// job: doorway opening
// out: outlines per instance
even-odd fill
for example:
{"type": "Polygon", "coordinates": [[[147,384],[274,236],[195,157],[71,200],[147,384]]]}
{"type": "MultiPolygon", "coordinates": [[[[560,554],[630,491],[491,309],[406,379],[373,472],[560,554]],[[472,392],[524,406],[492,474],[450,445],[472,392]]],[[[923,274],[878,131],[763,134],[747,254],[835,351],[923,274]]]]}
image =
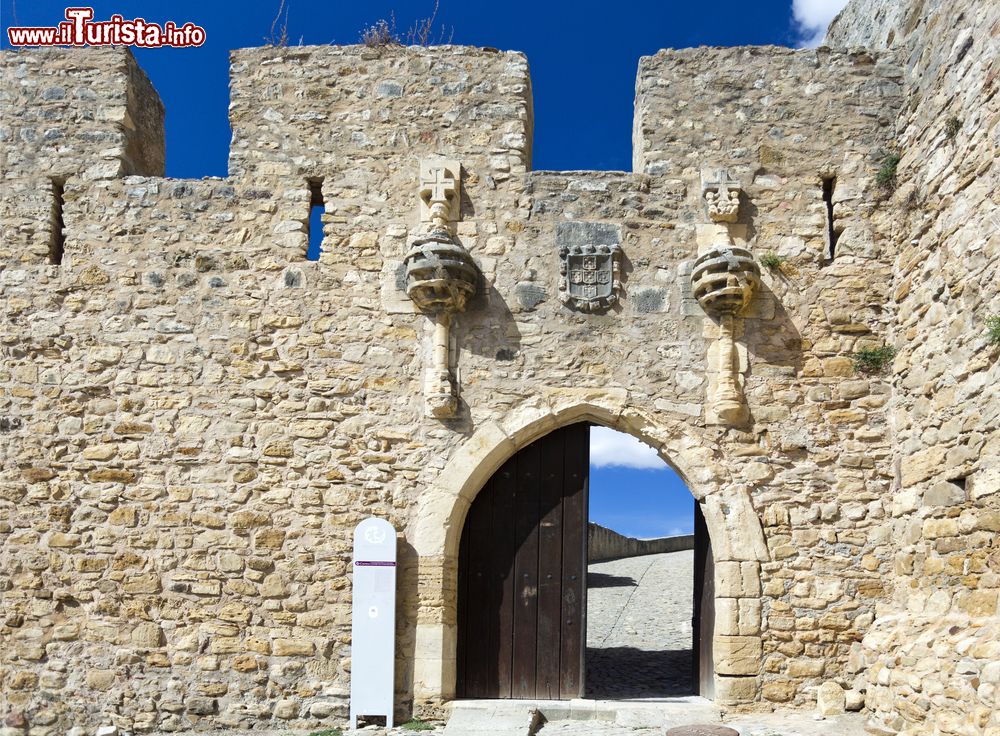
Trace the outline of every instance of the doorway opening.
{"type": "MultiPolygon", "coordinates": [[[[458,564],[456,693],[459,698],[566,699],[585,697],[605,699],[667,698],[701,693],[710,698],[713,669],[711,646],[714,615],[710,545],[703,517],[682,483],[651,448],[631,447],[645,456],[648,488],[645,493],[611,463],[605,463],[609,430],[585,422],[559,428],[518,451],[487,481],[469,507],[461,538],[458,564]],[[656,501],[669,511],[659,514],[661,533],[648,533],[651,515],[639,506],[656,501]],[[597,530],[588,522],[602,522],[655,540],[597,530]],[[614,560],[588,561],[589,549],[609,551],[614,560]],[[613,518],[612,512],[627,511],[632,506],[631,520],[613,518]],[[592,483],[599,485],[591,505],[592,483]],[[680,496],[665,504],[665,494],[680,496]],[[655,551],[665,546],[685,549],[655,551]]],[[[620,467],[624,444],[616,440],[611,453],[620,467]]]]}
{"type": "Polygon", "coordinates": [[[605,427],[593,426],[590,430],[586,680],[586,697],[603,700],[676,697],[697,694],[697,663],[694,658],[694,568],[695,502],[681,478],[659,457],[655,450],[632,436],[605,427]]]}

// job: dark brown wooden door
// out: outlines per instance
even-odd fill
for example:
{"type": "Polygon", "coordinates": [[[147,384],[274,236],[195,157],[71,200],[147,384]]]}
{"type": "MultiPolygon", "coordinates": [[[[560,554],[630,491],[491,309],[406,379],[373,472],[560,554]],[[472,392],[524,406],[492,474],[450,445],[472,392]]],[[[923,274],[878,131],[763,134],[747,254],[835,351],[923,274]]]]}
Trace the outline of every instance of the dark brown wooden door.
{"type": "Polygon", "coordinates": [[[458,594],[457,694],[467,698],[569,699],[582,696],[585,646],[587,517],[588,511],[589,425],[576,424],[555,431],[518,452],[501,467],[479,493],[467,515],[460,548],[458,594]]]}
{"type": "Polygon", "coordinates": [[[706,522],[700,504],[696,502],[694,520],[694,594],[692,627],[693,631],[693,654],[696,692],[703,697],[714,699],[714,662],[713,645],[715,614],[714,575],[714,560],[706,522]]]}

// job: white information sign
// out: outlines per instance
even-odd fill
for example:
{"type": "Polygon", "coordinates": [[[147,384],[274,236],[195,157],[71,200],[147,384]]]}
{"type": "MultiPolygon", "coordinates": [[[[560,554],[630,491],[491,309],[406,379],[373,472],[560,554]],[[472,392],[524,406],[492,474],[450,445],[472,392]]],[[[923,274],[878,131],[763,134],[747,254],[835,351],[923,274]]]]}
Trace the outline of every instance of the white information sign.
{"type": "Polygon", "coordinates": [[[396,571],[396,533],[391,524],[383,519],[370,518],[363,521],[356,527],[354,537],[350,722],[352,728],[357,728],[357,716],[385,716],[387,729],[393,727],[396,571]]]}

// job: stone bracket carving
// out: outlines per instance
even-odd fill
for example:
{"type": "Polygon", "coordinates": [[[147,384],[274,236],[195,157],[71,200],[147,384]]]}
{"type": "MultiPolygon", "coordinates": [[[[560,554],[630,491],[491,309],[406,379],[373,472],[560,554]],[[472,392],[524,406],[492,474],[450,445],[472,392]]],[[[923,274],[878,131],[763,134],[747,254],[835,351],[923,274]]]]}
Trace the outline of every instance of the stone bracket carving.
{"type": "Polygon", "coordinates": [[[718,322],[716,379],[714,395],[709,396],[710,409],[709,422],[733,426],[746,422],[748,412],[739,381],[737,352],[735,342],[735,318],[745,311],[760,280],[760,271],[752,255],[748,250],[727,244],[718,244],[696,260],[691,274],[692,292],[706,313],[718,322]]]}
{"type": "Polygon", "coordinates": [[[458,385],[451,368],[450,330],[454,315],[463,311],[478,287],[479,271],[471,256],[452,233],[452,225],[459,218],[460,162],[435,159],[420,161],[420,184],[418,192],[421,209],[422,232],[414,239],[404,260],[407,294],[419,310],[434,321],[434,333],[431,357],[426,370],[424,389],[427,415],[441,419],[453,418],[458,412],[458,385]]]}
{"type": "Polygon", "coordinates": [[[427,415],[441,419],[453,418],[458,412],[458,388],[457,381],[451,370],[450,330],[452,315],[446,312],[435,316],[431,361],[426,373],[424,386],[427,415]]]}
{"type": "Polygon", "coordinates": [[[740,212],[741,183],[730,176],[724,167],[701,169],[701,189],[709,225],[699,225],[699,241],[705,236],[704,249],[694,263],[690,275],[691,293],[704,311],[717,323],[716,342],[709,352],[709,388],[707,418],[709,423],[733,426],[745,423],[749,413],[742,390],[739,351],[735,341],[739,332],[737,319],[747,312],[755,290],[760,282],[760,271],[751,252],[744,247],[746,226],[737,224],[740,212]]]}
{"type": "Polygon", "coordinates": [[[703,170],[701,176],[702,197],[706,205],[708,217],[714,222],[734,223],[738,220],[740,203],[741,185],[739,181],[730,179],[727,169],[722,168],[713,170],[703,170]]]}
{"type": "Polygon", "coordinates": [[[760,277],[759,268],[749,250],[721,243],[696,259],[691,275],[693,294],[707,314],[719,323],[717,349],[718,357],[716,391],[709,401],[718,423],[730,425],[740,424],[747,419],[747,407],[739,384],[734,335],[734,319],[743,312],[749,304],[760,277]]]}
{"type": "Polygon", "coordinates": [[[438,158],[420,160],[420,177],[419,194],[421,223],[429,223],[438,228],[446,228],[460,220],[461,174],[461,163],[455,160],[438,158]]]}

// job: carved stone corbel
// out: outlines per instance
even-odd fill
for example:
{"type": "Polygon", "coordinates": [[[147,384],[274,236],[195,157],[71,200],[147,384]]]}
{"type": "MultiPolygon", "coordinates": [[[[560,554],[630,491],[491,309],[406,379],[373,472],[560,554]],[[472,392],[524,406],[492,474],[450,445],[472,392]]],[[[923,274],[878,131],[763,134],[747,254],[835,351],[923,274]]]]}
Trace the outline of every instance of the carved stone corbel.
{"type": "Polygon", "coordinates": [[[719,328],[716,348],[718,356],[716,390],[709,400],[718,424],[736,425],[747,420],[747,409],[738,378],[738,365],[734,337],[734,323],[736,318],[745,311],[759,282],[760,276],[759,268],[749,250],[726,244],[721,244],[711,249],[696,260],[691,274],[693,294],[706,313],[718,322],[719,328]]]}
{"type": "Polygon", "coordinates": [[[424,386],[427,415],[441,419],[454,418],[458,409],[458,386],[451,368],[450,331],[454,316],[464,310],[469,299],[475,294],[479,280],[479,272],[471,256],[455,238],[453,229],[460,216],[460,163],[453,161],[435,159],[420,161],[420,182],[419,193],[422,233],[414,239],[404,260],[407,293],[418,309],[434,321],[434,330],[431,357],[426,370],[424,386]]]}
{"type": "Polygon", "coordinates": [[[735,224],[739,217],[741,187],[739,182],[730,178],[725,168],[702,172],[702,193],[709,219],[718,225],[707,227],[713,231],[711,246],[695,260],[691,275],[692,293],[703,309],[718,325],[715,350],[717,360],[714,370],[717,378],[714,389],[710,388],[708,422],[732,426],[744,423],[748,417],[748,411],[740,383],[738,353],[735,339],[737,318],[745,312],[760,281],[760,270],[751,252],[734,244],[734,233],[742,228],[735,224]]]}

